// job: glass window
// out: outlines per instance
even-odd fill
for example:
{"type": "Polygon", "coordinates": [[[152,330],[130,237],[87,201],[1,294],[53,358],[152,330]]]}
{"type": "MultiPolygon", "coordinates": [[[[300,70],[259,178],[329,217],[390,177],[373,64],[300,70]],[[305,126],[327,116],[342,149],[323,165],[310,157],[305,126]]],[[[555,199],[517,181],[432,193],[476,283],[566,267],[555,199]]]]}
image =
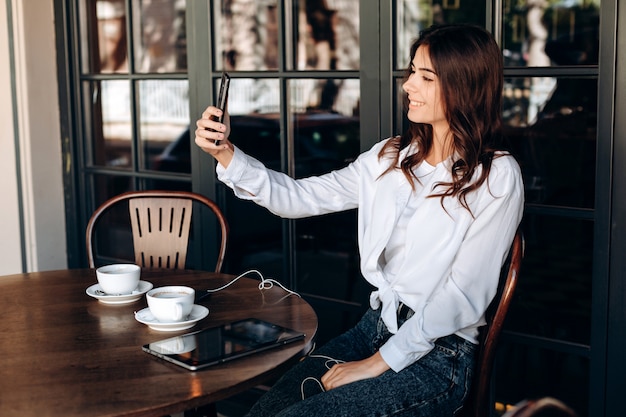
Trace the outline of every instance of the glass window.
{"type": "MultiPolygon", "coordinates": [[[[557,398],[575,411],[580,416],[588,415],[589,397],[588,393],[590,389],[589,379],[591,366],[588,358],[573,354],[554,351],[546,348],[519,344],[510,344],[502,340],[498,346],[493,387],[498,411],[487,415],[502,416],[506,410],[504,404],[514,405],[525,399],[548,397],[557,398]]],[[[553,410],[555,415],[562,414],[555,410],[546,409],[534,413],[537,417],[551,415],[553,410]]]]}
{"type": "MultiPolygon", "coordinates": [[[[230,140],[247,153],[258,159],[272,169],[281,170],[281,139],[280,116],[280,95],[279,79],[274,79],[231,78],[227,107],[231,122],[231,131],[230,140]]],[[[219,86],[219,78],[216,82],[216,92],[219,86]]]]}
{"type": "Polygon", "coordinates": [[[134,26],[134,48],[135,68],[137,72],[146,73],[179,72],[186,72],[187,68],[186,29],[185,18],[186,0],[142,0],[134,3],[133,19],[137,22],[134,26]]]}
{"type": "MultiPolygon", "coordinates": [[[[231,78],[228,106],[231,123],[230,141],[248,154],[260,160],[269,168],[280,171],[282,166],[281,154],[280,87],[278,79],[231,78]]],[[[223,184],[217,184],[225,198],[224,210],[227,214],[230,228],[229,246],[238,250],[229,252],[229,265],[232,270],[242,272],[249,269],[259,269],[265,276],[280,279],[283,275],[283,267],[284,263],[283,248],[282,220],[265,209],[249,201],[242,200],[234,196],[233,192],[223,184]]],[[[216,92],[220,80],[216,79],[216,92]]]]}
{"type": "Polygon", "coordinates": [[[91,120],[92,138],[91,161],[93,165],[106,167],[123,168],[132,168],[132,146],[131,142],[132,134],[130,96],[130,85],[128,81],[122,80],[104,80],[102,81],[85,82],[85,106],[91,106],[85,109],[91,120]]]}
{"type": "Polygon", "coordinates": [[[596,126],[597,79],[593,77],[588,78],[547,77],[534,77],[530,78],[515,78],[505,80],[503,112],[506,136],[520,161],[525,181],[527,203],[567,206],[583,208],[592,208],[594,204],[595,188],[596,126]]]}
{"type": "Polygon", "coordinates": [[[213,2],[212,25],[207,25],[207,29],[216,28],[211,34],[211,38],[215,39],[214,45],[216,70],[237,71],[249,71],[276,70],[278,66],[278,20],[276,0],[263,0],[259,1],[241,0],[217,0],[213,2]]]}
{"type": "Polygon", "coordinates": [[[532,335],[585,344],[590,344],[591,314],[591,287],[593,244],[593,221],[572,219],[526,212],[524,224],[524,233],[526,248],[523,263],[523,268],[513,304],[507,318],[507,328],[514,331],[532,335]]]}
{"type": "Polygon", "coordinates": [[[291,64],[290,69],[305,70],[352,70],[359,69],[360,50],[359,45],[359,0],[299,0],[296,14],[294,18],[294,27],[296,51],[295,56],[295,65],[291,64]]]}
{"type": "MultiPolygon", "coordinates": [[[[293,128],[295,176],[299,178],[322,174],[344,167],[358,156],[360,148],[359,109],[359,92],[360,84],[358,79],[297,79],[289,81],[290,100],[289,107],[293,128]]],[[[356,211],[350,211],[296,220],[296,275],[298,279],[298,290],[324,297],[360,301],[352,299],[357,295],[356,288],[363,284],[359,272],[356,236],[356,211]],[[332,289],[317,285],[322,274],[330,281],[335,283],[332,289]],[[328,274],[337,274],[336,278],[331,278],[328,274]]]]}
{"type": "Polygon", "coordinates": [[[396,44],[395,69],[403,69],[408,67],[410,46],[419,35],[420,31],[434,24],[455,23],[470,23],[485,27],[485,2],[462,0],[397,0],[396,5],[396,44]]]}
{"type": "Polygon", "coordinates": [[[540,66],[544,67],[566,65],[598,65],[599,31],[599,12],[600,0],[542,1],[509,0],[504,2],[503,15],[504,27],[503,52],[505,56],[505,64],[509,66],[540,66]]]}
{"type": "Polygon", "coordinates": [[[143,159],[142,168],[168,172],[191,173],[190,150],[188,80],[143,80],[138,82],[140,117],[140,147],[143,159]]]}
{"type": "Polygon", "coordinates": [[[80,5],[81,21],[84,22],[82,38],[88,40],[82,44],[83,71],[87,73],[128,73],[128,45],[126,25],[126,12],[124,0],[81,0],[80,5]]]}
{"type": "MultiPolygon", "coordinates": [[[[185,0],[143,0],[132,2],[121,0],[83,0],[79,2],[82,36],[90,41],[81,44],[84,70],[88,73],[96,73],[98,80],[84,81],[84,99],[87,122],[87,128],[91,130],[91,141],[87,144],[89,165],[100,167],[112,167],[136,170],[147,169],[165,172],[190,173],[190,162],[189,125],[188,81],[183,78],[177,80],[159,79],[137,76],[137,71],[147,73],[186,72],[185,0]],[[132,10],[132,22],[127,21],[127,10],[132,10]],[[134,35],[130,41],[127,36],[127,26],[134,35]],[[134,57],[134,65],[128,66],[128,56],[134,57]],[[132,54],[127,53],[128,47],[132,47],[132,54]],[[132,82],[130,72],[136,80],[132,82]]],[[[92,74],[86,74],[83,79],[93,78],[92,74]]]]}
{"type": "Polygon", "coordinates": [[[294,132],[294,139],[295,173],[296,177],[303,177],[322,174],[334,169],[341,168],[358,155],[360,147],[358,104],[360,83],[355,79],[336,80],[332,79],[298,79],[289,81],[290,91],[290,117],[293,122],[294,132]]]}

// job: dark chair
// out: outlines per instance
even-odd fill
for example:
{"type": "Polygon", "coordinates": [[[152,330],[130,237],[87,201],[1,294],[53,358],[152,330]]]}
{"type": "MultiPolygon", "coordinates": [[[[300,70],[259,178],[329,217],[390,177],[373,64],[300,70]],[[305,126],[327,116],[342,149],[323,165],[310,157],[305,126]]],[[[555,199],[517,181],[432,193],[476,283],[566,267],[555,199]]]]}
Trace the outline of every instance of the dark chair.
{"type": "Polygon", "coordinates": [[[116,196],[108,200],[95,210],[87,224],[86,235],[86,245],[89,267],[94,269],[95,263],[96,232],[99,221],[103,218],[105,213],[111,212],[113,208],[123,204],[127,204],[131,224],[135,263],[144,268],[185,269],[193,205],[194,201],[207,207],[216,215],[221,231],[221,237],[215,271],[220,272],[224,260],[229,230],[225,217],[217,205],[211,200],[201,195],[185,191],[131,191],[116,196]]]}
{"type": "Polygon", "coordinates": [[[481,329],[480,338],[480,343],[470,396],[463,409],[461,415],[469,417],[490,417],[492,408],[489,403],[491,378],[497,343],[519,279],[519,275],[524,252],[524,242],[522,233],[519,228],[516,233],[506,262],[503,267],[497,294],[487,310],[486,317],[487,324],[481,329]]]}

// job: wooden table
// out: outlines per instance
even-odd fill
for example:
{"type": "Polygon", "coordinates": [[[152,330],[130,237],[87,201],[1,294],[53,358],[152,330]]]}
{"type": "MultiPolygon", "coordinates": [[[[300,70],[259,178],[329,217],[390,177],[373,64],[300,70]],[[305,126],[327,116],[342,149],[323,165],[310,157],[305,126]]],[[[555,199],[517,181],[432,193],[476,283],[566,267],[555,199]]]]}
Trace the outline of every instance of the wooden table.
{"type": "MultiPolygon", "coordinates": [[[[135,320],[134,312],[146,307],[145,296],[133,303],[122,305],[104,304],[86,294],[86,289],[97,282],[92,268],[20,274],[0,277],[0,416],[15,416],[160,416],[179,412],[224,399],[255,386],[284,371],[312,347],[317,328],[317,317],[310,305],[297,296],[289,295],[278,286],[260,291],[258,287],[259,279],[242,278],[226,289],[212,295],[200,304],[209,308],[210,314],[191,329],[173,332],[155,331],[135,320]],[[247,317],[257,317],[305,332],[306,340],[193,373],[160,360],[142,351],[141,346],[149,342],[247,317]]],[[[194,271],[155,271],[143,270],[141,279],[152,283],[155,287],[173,284],[188,285],[198,290],[219,287],[235,278],[228,275],[194,271]]]]}

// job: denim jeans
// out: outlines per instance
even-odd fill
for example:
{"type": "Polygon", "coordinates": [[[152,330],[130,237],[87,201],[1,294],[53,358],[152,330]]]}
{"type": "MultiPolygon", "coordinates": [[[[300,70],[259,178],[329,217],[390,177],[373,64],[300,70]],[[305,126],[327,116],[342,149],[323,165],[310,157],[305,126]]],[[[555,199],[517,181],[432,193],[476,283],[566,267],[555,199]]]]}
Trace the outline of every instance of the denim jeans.
{"type": "Polygon", "coordinates": [[[452,416],[461,408],[470,388],[476,345],[455,335],[438,339],[433,350],[416,362],[399,372],[389,370],[377,377],[353,382],[325,392],[319,381],[336,360],[348,362],[364,359],[374,354],[391,335],[380,317],[380,310],[370,309],[354,328],[332,340],[307,357],[282,376],[270,390],[259,399],[249,412],[248,417],[277,416],[281,417],[370,416],[452,416]]]}

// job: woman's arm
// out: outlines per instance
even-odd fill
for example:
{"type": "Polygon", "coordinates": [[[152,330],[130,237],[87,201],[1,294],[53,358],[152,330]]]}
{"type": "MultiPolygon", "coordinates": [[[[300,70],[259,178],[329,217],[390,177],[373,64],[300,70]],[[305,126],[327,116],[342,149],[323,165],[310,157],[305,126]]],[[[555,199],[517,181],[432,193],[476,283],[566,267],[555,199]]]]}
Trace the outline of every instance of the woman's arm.
{"type": "Polygon", "coordinates": [[[379,352],[377,352],[369,358],[363,360],[343,363],[334,365],[326,374],[322,376],[321,381],[325,389],[328,390],[353,382],[360,380],[377,377],[386,371],[390,369],[379,352]]]}

